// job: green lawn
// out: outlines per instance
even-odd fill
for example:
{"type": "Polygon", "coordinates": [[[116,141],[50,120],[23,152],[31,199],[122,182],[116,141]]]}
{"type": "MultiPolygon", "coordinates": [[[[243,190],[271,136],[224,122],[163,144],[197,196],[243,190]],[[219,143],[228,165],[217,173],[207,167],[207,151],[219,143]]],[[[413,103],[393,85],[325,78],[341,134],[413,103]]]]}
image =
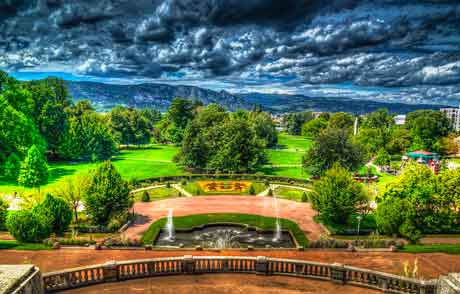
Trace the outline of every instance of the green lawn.
{"type": "Polygon", "coordinates": [[[301,166],[302,162],[302,158],[306,151],[312,145],[312,140],[301,136],[295,136],[284,133],[280,133],[278,137],[278,148],[267,149],[267,153],[269,158],[270,163],[259,170],[268,175],[273,175],[296,178],[305,178],[310,176],[304,173],[301,166]]]}
{"type": "Polygon", "coordinates": [[[279,198],[281,198],[301,202],[302,195],[305,191],[293,188],[283,187],[279,187],[275,189],[275,195],[279,198]]]}
{"type": "Polygon", "coordinates": [[[456,254],[460,254],[460,244],[444,244],[422,245],[412,245],[408,244],[410,245],[405,245],[405,247],[399,251],[410,253],[439,253],[456,254]]]}
{"type": "MultiPolygon", "coordinates": [[[[174,156],[178,151],[178,147],[167,145],[153,145],[152,149],[123,150],[116,156],[112,160],[124,179],[135,179],[140,180],[152,177],[169,176],[184,174],[184,170],[175,164],[172,160],[174,156]]],[[[46,186],[41,187],[42,191],[52,191],[56,185],[68,177],[86,173],[93,168],[94,168],[100,163],[50,163],[50,177],[49,182],[46,186]]],[[[30,190],[19,186],[11,182],[6,181],[0,178],[0,194],[9,194],[15,191],[19,193],[30,190]]]]}
{"type": "MultiPolygon", "coordinates": [[[[169,188],[163,187],[161,188],[157,188],[150,190],[146,191],[148,192],[150,197],[150,201],[154,201],[166,199],[170,198],[179,197],[179,193],[176,189],[172,188],[169,188]]],[[[134,196],[135,201],[141,201],[144,191],[140,191],[142,192],[135,193],[134,196]]]]}
{"type": "Polygon", "coordinates": [[[4,240],[0,240],[0,250],[4,249],[21,250],[48,250],[52,249],[48,246],[44,244],[38,243],[20,243],[16,241],[4,240]]]}
{"type": "MultiPolygon", "coordinates": [[[[202,225],[212,223],[228,223],[245,224],[267,230],[274,230],[276,225],[276,219],[257,215],[239,214],[199,214],[195,215],[178,217],[173,218],[175,229],[190,229],[202,225]]],[[[304,233],[295,222],[285,219],[280,219],[283,230],[289,230],[297,241],[300,246],[308,246],[308,240],[304,233]]],[[[145,244],[152,244],[161,229],[165,227],[166,223],[166,218],[162,218],[151,225],[142,237],[142,242],[145,244]]]]}

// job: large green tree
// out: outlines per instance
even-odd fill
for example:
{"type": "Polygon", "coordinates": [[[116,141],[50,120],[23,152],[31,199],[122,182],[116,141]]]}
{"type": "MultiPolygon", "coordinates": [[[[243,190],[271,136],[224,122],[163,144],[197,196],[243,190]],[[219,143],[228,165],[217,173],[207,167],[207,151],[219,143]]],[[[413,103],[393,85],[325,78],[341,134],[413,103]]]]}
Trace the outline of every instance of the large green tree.
{"type": "Polygon", "coordinates": [[[406,237],[412,241],[416,241],[420,237],[422,233],[449,233],[460,231],[458,228],[460,217],[460,213],[456,210],[460,202],[457,185],[460,185],[460,171],[443,171],[439,176],[435,176],[429,168],[423,165],[413,163],[406,167],[403,173],[393,182],[387,185],[386,189],[377,199],[378,203],[377,212],[377,224],[382,232],[389,234],[397,234],[406,237]],[[400,215],[395,216],[398,210],[400,215]]]}
{"type": "Polygon", "coordinates": [[[130,204],[129,190],[128,183],[123,180],[113,164],[109,161],[105,161],[95,170],[91,173],[92,177],[88,186],[87,192],[84,199],[86,211],[92,219],[94,223],[104,225],[108,223],[111,218],[127,212],[130,204]]]}
{"type": "Polygon", "coordinates": [[[72,102],[66,85],[64,80],[56,78],[49,78],[42,80],[27,82],[27,88],[30,92],[33,98],[30,107],[31,114],[35,121],[40,132],[46,141],[50,152],[55,155],[66,131],[67,125],[67,114],[65,109],[70,106],[72,102]]]}
{"type": "Polygon", "coordinates": [[[338,162],[342,166],[347,168],[350,170],[355,170],[363,165],[365,161],[366,155],[361,145],[353,140],[348,129],[343,129],[327,128],[316,137],[315,138],[312,146],[303,157],[303,168],[309,171],[316,175],[320,175],[332,167],[334,163],[338,162]]]}
{"type": "Polygon", "coordinates": [[[80,101],[75,106],[68,109],[69,115],[68,129],[58,151],[60,156],[67,159],[75,160],[94,161],[110,159],[117,151],[115,141],[108,126],[103,116],[95,111],[87,101],[80,101]]]}
{"type": "Polygon", "coordinates": [[[175,98],[172,102],[166,113],[160,122],[158,126],[161,130],[163,140],[178,144],[182,141],[187,124],[192,120],[196,113],[197,107],[201,106],[201,103],[186,99],[179,98],[175,98]]]}
{"type": "Polygon", "coordinates": [[[7,179],[16,182],[18,179],[21,166],[21,162],[19,157],[13,152],[8,157],[4,167],[4,174],[7,179]]]}
{"type": "Polygon", "coordinates": [[[230,115],[223,108],[212,104],[207,107],[199,109],[196,116],[188,125],[185,132],[180,152],[177,159],[188,168],[203,169],[214,171],[227,172],[242,172],[253,171],[266,161],[266,156],[264,150],[267,143],[266,139],[259,137],[256,133],[254,125],[249,118],[253,114],[243,111],[239,111],[230,115]]]}
{"type": "Polygon", "coordinates": [[[314,119],[314,116],[312,112],[299,112],[295,113],[291,113],[284,115],[283,119],[283,123],[288,134],[295,135],[300,135],[301,133],[302,126],[306,123],[314,119]]]}
{"type": "Polygon", "coordinates": [[[423,149],[437,151],[441,149],[439,143],[440,139],[448,134],[451,129],[449,120],[447,118],[442,112],[433,110],[419,110],[407,114],[406,123],[406,127],[410,130],[412,138],[412,149],[423,149]]]}
{"type": "Polygon", "coordinates": [[[47,162],[44,156],[42,151],[34,145],[29,149],[27,156],[22,164],[18,179],[18,182],[22,185],[26,187],[39,187],[47,183],[49,175],[47,162]]]}
{"type": "Polygon", "coordinates": [[[277,145],[278,141],[278,136],[277,132],[276,127],[269,113],[260,111],[249,112],[249,120],[250,124],[254,131],[257,138],[264,141],[267,147],[273,147],[277,145]]]}
{"type": "Polygon", "coordinates": [[[327,171],[323,177],[314,183],[313,187],[313,191],[309,194],[309,198],[312,205],[319,213],[320,218],[326,223],[339,224],[346,224],[352,214],[356,213],[360,205],[365,204],[367,198],[360,184],[355,181],[351,173],[336,163],[327,171]]]}
{"type": "Polygon", "coordinates": [[[34,207],[33,212],[39,215],[49,219],[49,224],[51,227],[51,232],[61,235],[67,230],[70,224],[72,217],[72,211],[67,202],[62,199],[63,198],[56,197],[50,194],[46,194],[45,198],[43,202],[34,207]]]}

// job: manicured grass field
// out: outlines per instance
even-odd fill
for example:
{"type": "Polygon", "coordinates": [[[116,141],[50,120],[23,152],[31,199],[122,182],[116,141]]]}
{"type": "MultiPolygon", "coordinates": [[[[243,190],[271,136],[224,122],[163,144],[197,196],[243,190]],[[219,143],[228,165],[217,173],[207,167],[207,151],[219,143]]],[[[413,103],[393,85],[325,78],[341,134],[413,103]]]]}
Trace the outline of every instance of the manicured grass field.
{"type": "MultiPolygon", "coordinates": [[[[162,188],[157,188],[146,191],[148,192],[150,197],[150,201],[156,201],[171,198],[179,197],[179,193],[176,189],[172,188],[160,187],[162,188]]],[[[134,196],[135,201],[141,201],[144,191],[140,191],[142,192],[135,193],[134,196]]]]}
{"type": "Polygon", "coordinates": [[[19,250],[48,250],[52,249],[48,246],[44,244],[39,243],[35,244],[24,243],[20,243],[16,241],[4,240],[0,240],[0,250],[4,249],[19,250]]]}
{"type": "MultiPolygon", "coordinates": [[[[181,175],[186,174],[183,168],[174,163],[173,159],[179,150],[179,146],[155,144],[148,149],[139,149],[123,150],[117,155],[112,160],[124,179],[129,180],[133,179],[140,180],[155,177],[181,175]]],[[[271,149],[267,150],[272,166],[266,166],[259,170],[269,175],[275,175],[296,178],[306,178],[309,174],[304,174],[300,166],[294,166],[301,164],[301,159],[304,153],[311,145],[311,140],[298,136],[293,136],[282,133],[279,136],[279,145],[282,149],[271,149]]],[[[87,173],[92,169],[98,166],[101,163],[58,162],[50,163],[50,174],[49,183],[41,188],[42,192],[53,191],[56,186],[67,178],[77,175],[87,173]]],[[[21,194],[36,190],[21,187],[15,183],[6,180],[0,177],[0,195],[5,194],[11,194],[15,192],[21,194]]]]}
{"type": "Polygon", "coordinates": [[[305,191],[293,188],[283,187],[279,187],[275,189],[275,195],[279,198],[296,201],[301,202],[302,196],[303,193],[307,193],[305,191]]]}
{"type": "MultiPolygon", "coordinates": [[[[126,180],[135,179],[140,180],[152,177],[168,176],[184,174],[184,170],[171,160],[178,151],[178,147],[167,145],[153,145],[152,149],[123,150],[116,156],[112,159],[114,164],[122,175],[126,180]]],[[[101,163],[50,163],[50,176],[49,183],[41,188],[42,191],[52,191],[57,184],[69,177],[86,173],[101,163]]],[[[20,193],[31,190],[19,186],[14,183],[6,181],[0,178],[0,194],[9,194],[15,192],[20,193]]]]}
{"type": "Polygon", "coordinates": [[[434,244],[432,245],[405,245],[405,247],[399,251],[402,251],[400,252],[415,253],[439,253],[456,254],[460,254],[460,244],[434,244]]]}
{"type": "MultiPolygon", "coordinates": [[[[274,230],[276,225],[276,219],[274,218],[256,215],[240,214],[199,214],[195,215],[178,217],[173,218],[175,229],[190,229],[202,225],[212,223],[228,223],[245,224],[267,230],[274,230]]],[[[304,233],[295,222],[285,219],[280,219],[283,230],[289,230],[297,241],[300,246],[308,246],[308,240],[304,233]]],[[[167,219],[163,218],[152,224],[142,237],[142,242],[145,244],[152,244],[161,229],[165,227],[167,219]]]]}
{"type": "Polygon", "coordinates": [[[268,175],[273,175],[297,178],[306,178],[310,176],[304,172],[301,166],[302,162],[302,157],[312,144],[312,140],[301,136],[295,136],[284,133],[280,133],[278,137],[278,148],[267,149],[267,153],[269,158],[270,164],[260,169],[260,171],[268,175]]]}

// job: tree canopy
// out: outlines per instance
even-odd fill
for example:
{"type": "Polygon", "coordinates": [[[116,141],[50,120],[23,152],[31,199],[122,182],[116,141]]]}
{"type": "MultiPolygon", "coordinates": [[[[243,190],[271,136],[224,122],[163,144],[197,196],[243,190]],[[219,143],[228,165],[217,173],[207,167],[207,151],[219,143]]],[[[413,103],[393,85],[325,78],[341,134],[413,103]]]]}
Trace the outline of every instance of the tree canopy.
{"type": "Polygon", "coordinates": [[[355,170],[364,164],[366,155],[361,145],[353,140],[353,139],[350,135],[350,130],[346,129],[327,128],[323,131],[315,138],[311,148],[306,153],[303,158],[303,165],[305,169],[316,175],[320,175],[333,166],[337,162],[342,166],[350,170],[355,170]]]}

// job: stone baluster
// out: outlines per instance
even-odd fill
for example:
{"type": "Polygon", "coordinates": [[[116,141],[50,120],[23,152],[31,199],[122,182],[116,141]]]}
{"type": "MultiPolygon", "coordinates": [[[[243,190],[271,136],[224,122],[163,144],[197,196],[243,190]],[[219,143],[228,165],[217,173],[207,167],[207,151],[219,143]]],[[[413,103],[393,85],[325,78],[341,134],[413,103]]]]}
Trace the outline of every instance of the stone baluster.
{"type": "Polygon", "coordinates": [[[334,263],[330,268],[331,270],[330,279],[331,277],[332,282],[341,284],[345,284],[346,282],[346,270],[343,264],[334,263]]]}
{"type": "Polygon", "coordinates": [[[268,262],[267,257],[263,256],[258,256],[256,262],[255,271],[256,269],[256,274],[261,275],[267,275],[268,273],[268,262]]]}
{"type": "Polygon", "coordinates": [[[184,273],[189,274],[193,274],[195,271],[195,262],[193,258],[193,256],[189,255],[185,255],[183,259],[183,265],[184,273]]]}
{"type": "Polygon", "coordinates": [[[110,261],[112,262],[108,262],[103,265],[103,274],[104,282],[115,282],[119,280],[118,267],[117,263],[114,261],[110,261]]]}

